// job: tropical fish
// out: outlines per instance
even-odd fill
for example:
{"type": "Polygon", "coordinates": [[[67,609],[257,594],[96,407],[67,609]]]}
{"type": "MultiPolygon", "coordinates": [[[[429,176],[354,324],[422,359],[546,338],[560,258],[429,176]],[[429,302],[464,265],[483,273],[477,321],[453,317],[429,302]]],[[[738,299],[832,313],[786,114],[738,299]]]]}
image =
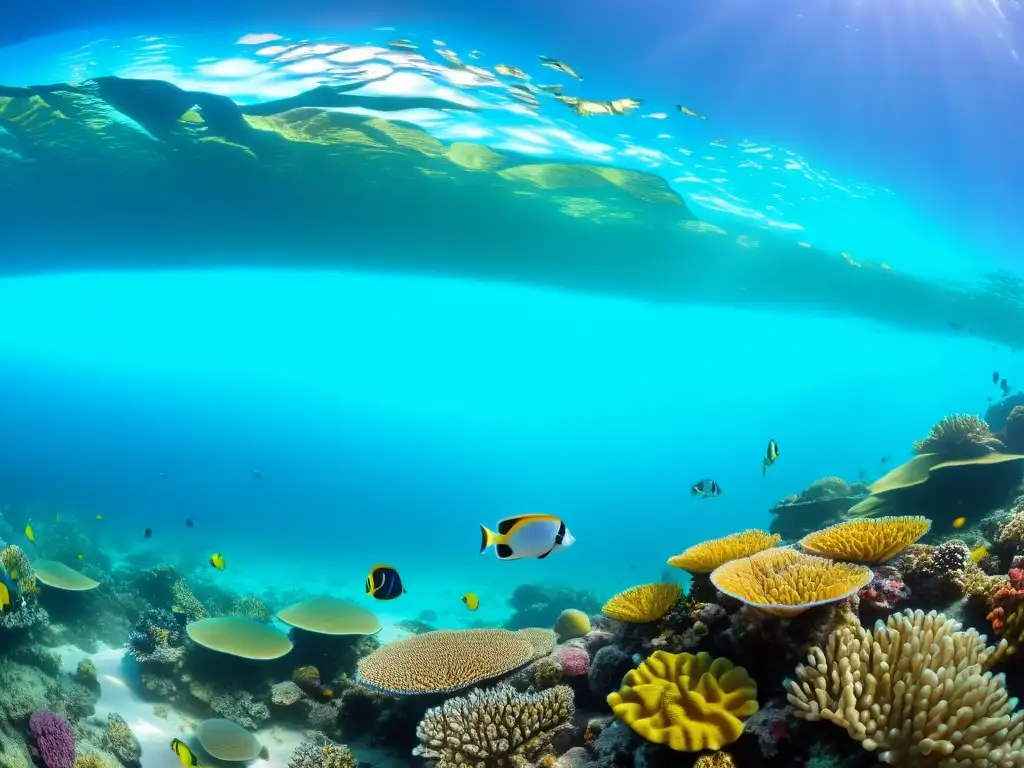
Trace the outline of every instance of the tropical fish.
{"type": "Polygon", "coordinates": [[[994,371],[992,374],[992,380],[993,384],[998,384],[1000,379],[1000,375],[998,371],[994,371]]]}
{"type": "Polygon", "coordinates": [[[11,607],[10,592],[6,583],[0,582],[0,613],[2,613],[5,607],[11,607]]]}
{"type": "Polygon", "coordinates": [[[574,69],[567,64],[559,60],[543,56],[539,56],[543,66],[547,67],[565,74],[577,80],[584,80],[574,69]]]}
{"type": "Polygon", "coordinates": [[[144,532],[144,538],[148,539],[151,538],[152,534],[152,530],[150,528],[146,528],[144,532]]]}
{"type": "Polygon", "coordinates": [[[720,487],[714,479],[703,479],[695,483],[691,487],[691,494],[707,498],[721,495],[722,491],[720,487]]]}
{"type": "Polygon", "coordinates": [[[78,561],[83,561],[84,559],[84,554],[80,552],[76,554],[78,561]]]}
{"type": "Polygon", "coordinates": [[[774,439],[770,439],[768,443],[765,456],[763,460],[762,475],[765,476],[768,468],[774,464],[778,457],[779,451],[777,443],[774,439]]]}
{"type": "Polygon", "coordinates": [[[54,519],[56,523],[59,523],[60,522],[60,518],[59,513],[57,514],[55,514],[54,519]]]}
{"type": "Polygon", "coordinates": [[[406,593],[401,578],[396,569],[386,565],[376,565],[371,570],[366,580],[365,589],[366,593],[379,600],[388,600],[395,599],[406,593]]]}
{"type": "Polygon", "coordinates": [[[961,516],[953,520],[952,524],[953,528],[957,529],[961,528],[965,525],[966,521],[966,517],[961,516]]]}
{"type": "Polygon", "coordinates": [[[191,518],[187,518],[185,523],[186,527],[190,529],[194,527],[194,526],[193,522],[191,518]]]}
{"type": "Polygon", "coordinates": [[[702,120],[707,120],[706,116],[690,109],[683,105],[677,105],[677,109],[685,116],[691,117],[702,120]]]}
{"type": "Polygon", "coordinates": [[[225,569],[226,565],[225,559],[223,555],[219,553],[214,553],[211,557],[209,561],[211,566],[215,568],[220,571],[223,571],[225,569]]]}
{"type": "Polygon", "coordinates": [[[476,611],[479,606],[479,601],[478,596],[474,593],[470,592],[463,595],[462,596],[461,600],[470,611],[476,611]]]}
{"type": "Polygon", "coordinates": [[[320,686],[318,690],[320,697],[326,700],[330,700],[334,697],[334,693],[332,688],[325,686],[320,686]]]}
{"type": "Polygon", "coordinates": [[[986,557],[989,553],[986,545],[982,545],[971,551],[970,556],[972,562],[977,563],[986,557]]]}
{"type": "Polygon", "coordinates": [[[30,542],[35,543],[35,535],[33,530],[30,524],[26,524],[24,531],[26,537],[30,542]]]}
{"type": "Polygon", "coordinates": [[[531,558],[544,559],[554,552],[571,546],[576,541],[563,522],[559,517],[542,514],[526,514],[499,520],[497,534],[481,524],[481,554],[493,544],[498,559],[505,560],[531,558]]]}
{"type": "Polygon", "coordinates": [[[527,73],[518,68],[510,65],[502,64],[495,65],[495,70],[498,74],[511,77],[515,77],[521,79],[528,79],[527,73]]]}
{"type": "Polygon", "coordinates": [[[97,520],[103,520],[103,515],[101,514],[97,514],[96,517],[97,520]]]}
{"type": "Polygon", "coordinates": [[[185,743],[175,737],[171,742],[171,749],[178,758],[181,764],[184,768],[199,767],[200,765],[196,757],[185,743]]]}

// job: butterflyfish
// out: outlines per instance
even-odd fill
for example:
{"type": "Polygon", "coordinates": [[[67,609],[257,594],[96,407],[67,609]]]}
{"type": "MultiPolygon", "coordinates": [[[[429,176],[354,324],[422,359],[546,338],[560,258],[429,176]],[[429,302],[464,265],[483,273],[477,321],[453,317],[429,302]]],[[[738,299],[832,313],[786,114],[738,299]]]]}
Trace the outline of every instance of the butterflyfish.
{"type": "Polygon", "coordinates": [[[26,524],[24,531],[26,537],[30,542],[35,543],[35,535],[33,530],[30,524],[26,524]]]}
{"type": "Polygon", "coordinates": [[[966,521],[966,517],[961,516],[956,518],[952,523],[953,528],[957,529],[961,528],[965,525],[966,521]]]}
{"type": "Polygon", "coordinates": [[[779,453],[778,445],[774,439],[770,439],[768,443],[765,456],[763,460],[762,475],[765,476],[768,468],[774,464],[778,457],[779,453]]]}
{"type": "Polygon", "coordinates": [[[211,557],[209,561],[210,565],[220,571],[222,571],[225,569],[226,565],[225,559],[223,555],[219,553],[214,553],[211,557]]]}
{"type": "Polygon", "coordinates": [[[707,498],[721,495],[722,491],[720,487],[714,479],[703,479],[691,485],[691,495],[707,498]]]}
{"type": "Polygon", "coordinates": [[[9,608],[11,606],[10,593],[6,584],[0,581],[0,613],[2,613],[5,608],[9,608]]]}
{"type": "Polygon", "coordinates": [[[499,560],[507,560],[531,558],[543,559],[555,552],[571,546],[576,541],[563,522],[559,517],[542,514],[529,514],[507,518],[499,521],[496,533],[481,524],[481,554],[493,545],[499,560]]]}
{"type": "Polygon", "coordinates": [[[184,768],[197,767],[200,765],[196,757],[185,743],[175,737],[171,742],[171,749],[178,758],[180,763],[184,768]]]}
{"type": "Polygon", "coordinates": [[[395,599],[406,593],[400,576],[396,569],[387,565],[376,565],[370,571],[365,584],[366,593],[379,600],[390,600],[395,599]]]}
{"type": "Polygon", "coordinates": [[[461,600],[470,611],[476,611],[479,606],[479,597],[474,593],[470,592],[463,595],[462,596],[461,600]]]}

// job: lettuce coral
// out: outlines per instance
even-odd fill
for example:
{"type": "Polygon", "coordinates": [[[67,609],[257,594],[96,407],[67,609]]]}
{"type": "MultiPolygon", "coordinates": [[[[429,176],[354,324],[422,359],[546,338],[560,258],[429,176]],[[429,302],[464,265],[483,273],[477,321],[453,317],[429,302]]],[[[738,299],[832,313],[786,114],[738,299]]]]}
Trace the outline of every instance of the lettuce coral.
{"type": "Polygon", "coordinates": [[[636,669],[626,673],[621,690],[608,695],[607,700],[616,716],[638,734],[649,741],[669,746],[673,750],[690,752],[708,749],[716,750],[737,740],[743,732],[743,721],[758,711],[756,684],[742,667],[735,667],[725,658],[713,658],[708,654],[673,654],[657,650],[636,669]]]}

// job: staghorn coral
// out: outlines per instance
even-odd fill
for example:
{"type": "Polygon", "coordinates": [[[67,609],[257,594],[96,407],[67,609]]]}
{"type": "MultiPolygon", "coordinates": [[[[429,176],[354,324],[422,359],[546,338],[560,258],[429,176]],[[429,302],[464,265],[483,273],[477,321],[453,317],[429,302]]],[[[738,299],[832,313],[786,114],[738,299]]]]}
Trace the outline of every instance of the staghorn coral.
{"type": "Polygon", "coordinates": [[[782,537],[777,534],[770,534],[757,529],[750,529],[743,532],[701,542],[668,559],[667,565],[693,573],[710,573],[726,562],[755,554],[778,544],[782,537]]]}
{"type": "Polygon", "coordinates": [[[661,619],[679,599],[682,589],[679,584],[672,582],[657,583],[638,585],[619,593],[606,602],[602,609],[603,614],[610,618],[629,623],[649,623],[661,619]]]}
{"type": "Polygon", "coordinates": [[[427,711],[416,732],[421,744],[413,750],[413,754],[434,761],[436,768],[460,768],[471,765],[480,768],[526,767],[530,765],[549,744],[555,733],[570,722],[574,711],[572,690],[566,686],[558,686],[536,694],[520,694],[506,684],[486,691],[474,690],[466,696],[450,699],[440,706],[427,711]]]}
{"type": "Polygon", "coordinates": [[[850,736],[871,752],[877,750],[880,761],[908,768],[967,768],[982,765],[1008,767],[1024,766],[1024,713],[1013,712],[1016,701],[1007,697],[1003,677],[983,671],[995,649],[986,647],[985,637],[940,614],[906,611],[876,624],[873,633],[858,627],[843,627],[831,634],[825,648],[812,648],[807,664],[798,665],[794,680],[787,681],[788,699],[798,717],[809,721],[826,720],[846,729],[850,736]]]}
{"type": "Polygon", "coordinates": [[[914,443],[914,450],[919,454],[936,453],[948,458],[968,458],[1003,449],[1003,444],[992,434],[988,425],[984,420],[974,415],[954,414],[944,418],[933,426],[930,432],[925,438],[914,443]]]}
{"type": "Polygon", "coordinates": [[[803,554],[789,548],[775,548],[720,566],[711,576],[712,582],[718,590],[756,609],[778,616],[793,616],[815,606],[840,601],[854,594],[873,579],[871,568],[845,563],[836,563],[824,558],[803,554]]]}
{"type": "Polygon", "coordinates": [[[743,731],[743,720],[757,712],[757,687],[744,668],[735,666],[725,658],[712,658],[709,654],[670,654],[664,651],[657,651],[623,678],[621,689],[608,695],[607,700],[616,716],[638,734],[652,743],[664,744],[676,751],[695,751],[720,748],[738,739],[743,731]]]}
{"type": "Polygon", "coordinates": [[[803,549],[820,556],[861,563],[876,564],[888,560],[918,540],[930,530],[931,520],[918,516],[901,517],[880,517],[849,520],[809,534],[802,539],[800,544],[803,549]]]}
{"type": "Polygon", "coordinates": [[[307,738],[294,752],[288,764],[288,768],[356,768],[358,764],[354,755],[346,745],[334,742],[322,733],[314,733],[311,737],[307,738]]]}
{"type": "Polygon", "coordinates": [[[205,606],[198,599],[187,585],[184,580],[179,578],[171,587],[171,592],[174,603],[173,610],[179,610],[187,617],[188,622],[193,622],[207,618],[208,614],[205,606]]]}
{"type": "Polygon", "coordinates": [[[561,612],[553,627],[558,640],[562,641],[585,636],[591,631],[591,621],[585,612],[575,609],[566,609],[561,612]]]}
{"type": "Polygon", "coordinates": [[[380,691],[396,694],[439,693],[456,691],[482,681],[507,674],[525,665],[535,658],[535,648],[528,638],[515,631],[483,629],[440,630],[397,640],[381,647],[358,662],[357,681],[364,686],[380,691]]]}
{"type": "Polygon", "coordinates": [[[230,610],[230,615],[240,616],[262,622],[268,622],[272,620],[272,615],[269,609],[259,598],[252,596],[237,598],[232,604],[230,610]]]}

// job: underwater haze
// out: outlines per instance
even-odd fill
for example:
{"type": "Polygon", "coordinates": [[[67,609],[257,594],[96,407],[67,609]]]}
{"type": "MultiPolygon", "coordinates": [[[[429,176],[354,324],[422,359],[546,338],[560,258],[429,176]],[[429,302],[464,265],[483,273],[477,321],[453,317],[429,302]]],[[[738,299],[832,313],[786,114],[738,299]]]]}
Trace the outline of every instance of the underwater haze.
{"type": "MultiPolygon", "coordinates": [[[[975,570],[994,552],[991,577],[1021,566],[981,521],[1010,509],[1024,446],[1012,409],[1024,403],[1024,267],[1020,264],[1024,15],[1014,0],[751,2],[545,7],[536,2],[483,10],[455,0],[425,9],[399,1],[348,7],[175,3],[149,9],[108,0],[77,6],[49,0],[0,12],[0,544],[25,549],[43,588],[22,585],[11,560],[0,563],[0,620],[45,607],[51,634],[31,636],[70,662],[94,652],[102,686],[96,710],[128,712],[143,758],[119,762],[151,768],[194,764],[166,742],[205,716],[225,716],[260,736],[275,767],[328,768],[336,763],[287,762],[306,729],[354,744],[374,729],[287,719],[269,691],[196,694],[189,627],[258,601],[265,627],[301,636],[302,626],[270,615],[311,595],[349,599],[378,616],[379,640],[400,643],[422,631],[526,627],[549,609],[580,608],[615,642],[627,670],[656,648],[674,648],[667,625],[636,647],[604,601],[638,584],[683,584],[688,608],[709,603],[706,573],[666,563],[690,546],[750,529],[770,530],[791,545],[812,529],[785,528],[786,512],[823,478],[843,478],[850,502],[822,526],[883,495],[892,471],[930,452],[914,445],[956,413],[989,419],[970,435],[1017,473],[990,501],[951,491],[929,515],[932,535],[960,536],[975,570]],[[186,676],[159,689],[149,676],[164,641],[186,676]],[[92,586],[54,585],[51,560],[85,574],[92,586]],[[153,585],[174,580],[173,599],[153,585]]],[[[357,673],[342,666],[310,687],[287,669],[272,682],[293,681],[320,718],[357,673]]],[[[418,764],[400,738],[356,745],[358,758],[381,765],[418,764]]],[[[0,752],[41,758],[20,740],[27,723],[0,717],[0,752]]],[[[608,709],[593,677],[576,710],[608,709]]],[[[401,697],[410,691],[373,681],[359,668],[366,689],[401,697]]],[[[941,465],[900,487],[938,483],[941,465]]],[[[841,597],[877,587],[879,570],[841,597]]]]}

